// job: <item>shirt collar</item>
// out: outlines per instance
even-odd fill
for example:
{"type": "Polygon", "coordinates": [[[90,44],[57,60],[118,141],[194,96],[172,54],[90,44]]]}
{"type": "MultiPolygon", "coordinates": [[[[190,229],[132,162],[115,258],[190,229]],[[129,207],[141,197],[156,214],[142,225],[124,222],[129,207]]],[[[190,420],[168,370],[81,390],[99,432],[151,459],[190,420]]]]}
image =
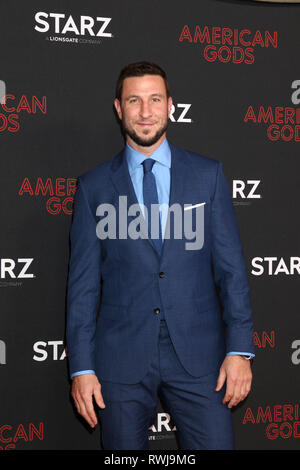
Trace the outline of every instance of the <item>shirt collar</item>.
{"type": "MultiPolygon", "coordinates": [[[[161,144],[153,153],[150,158],[169,168],[171,167],[171,151],[166,137],[161,144]]],[[[130,174],[136,170],[139,165],[142,165],[142,163],[147,157],[143,154],[134,150],[126,141],[125,152],[127,161],[130,174]]]]}

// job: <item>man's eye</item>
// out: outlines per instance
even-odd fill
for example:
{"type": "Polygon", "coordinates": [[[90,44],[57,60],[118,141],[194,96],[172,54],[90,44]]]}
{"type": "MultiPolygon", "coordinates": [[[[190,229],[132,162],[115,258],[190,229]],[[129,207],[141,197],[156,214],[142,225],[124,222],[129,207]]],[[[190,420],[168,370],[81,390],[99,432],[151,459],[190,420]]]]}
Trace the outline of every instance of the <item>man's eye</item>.
{"type": "Polygon", "coordinates": [[[153,101],[158,102],[160,101],[160,98],[153,98],[153,101]]]}
{"type": "Polygon", "coordinates": [[[137,101],[137,99],[135,98],[133,98],[129,100],[129,103],[136,103],[137,101]]]}

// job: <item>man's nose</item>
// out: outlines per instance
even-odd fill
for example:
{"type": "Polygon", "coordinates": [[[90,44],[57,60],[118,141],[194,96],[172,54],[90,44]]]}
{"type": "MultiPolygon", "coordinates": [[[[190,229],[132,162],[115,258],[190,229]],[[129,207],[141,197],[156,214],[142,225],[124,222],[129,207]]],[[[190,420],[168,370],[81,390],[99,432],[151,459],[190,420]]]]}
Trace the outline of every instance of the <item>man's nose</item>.
{"type": "Polygon", "coordinates": [[[144,118],[147,118],[151,116],[152,114],[151,106],[149,102],[147,101],[143,101],[141,102],[140,111],[140,116],[144,118]]]}

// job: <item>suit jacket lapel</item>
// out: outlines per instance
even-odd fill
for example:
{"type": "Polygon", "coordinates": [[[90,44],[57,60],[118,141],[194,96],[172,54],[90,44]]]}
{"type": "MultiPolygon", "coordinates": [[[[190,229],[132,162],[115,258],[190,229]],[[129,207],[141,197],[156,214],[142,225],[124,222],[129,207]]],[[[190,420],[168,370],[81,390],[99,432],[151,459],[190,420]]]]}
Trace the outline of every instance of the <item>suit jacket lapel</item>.
{"type": "Polygon", "coordinates": [[[123,151],[118,154],[116,158],[113,162],[111,174],[111,178],[114,185],[117,191],[120,195],[127,196],[128,207],[133,204],[138,204],[138,203],[134,189],[129,172],[128,167],[125,156],[125,152],[123,151]]]}
{"type": "MultiPolygon", "coordinates": [[[[171,182],[170,187],[169,208],[175,203],[182,204],[184,200],[185,183],[187,182],[187,171],[188,167],[184,160],[184,156],[180,150],[176,147],[170,143],[169,143],[171,151],[171,182]]],[[[162,258],[167,256],[172,245],[172,237],[164,239],[161,257],[162,258]]],[[[167,225],[168,223],[170,214],[169,212],[168,218],[167,225]]]]}
{"type": "MultiPolygon", "coordinates": [[[[127,196],[127,207],[128,207],[134,204],[138,204],[138,202],[132,182],[129,172],[125,154],[124,149],[116,158],[112,167],[111,178],[116,189],[119,194],[123,196],[127,196]]],[[[150,245],[153,249],[156,255],[159,256],[151,240],[148,236],[148,231],[144,231],[142,225],[141,230],[145,236],[144,240],[146,243],[150,243],[150,245]]],[[[133,217],[128,216],[128,220],[133,217]]]]}

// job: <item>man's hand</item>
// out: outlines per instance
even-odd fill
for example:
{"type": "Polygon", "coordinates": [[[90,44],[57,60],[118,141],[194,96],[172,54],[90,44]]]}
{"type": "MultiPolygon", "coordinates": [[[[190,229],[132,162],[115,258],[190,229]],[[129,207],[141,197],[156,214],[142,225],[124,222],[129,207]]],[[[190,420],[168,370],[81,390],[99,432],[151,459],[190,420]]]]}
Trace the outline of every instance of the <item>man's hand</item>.
{"type": "Polygon", "coordinates": [[[230,355],[225,358],[222,364],[217,382],[216,391],[220,391],[226,380],[226,392],[223,401],[223,405],[228,402],[228,408],[231,408],[246,398],[250,391],[252,380],[252,374],[250,361],[238,355],[230,355]]]}
{"type": "Polygon", "coordinates": [[[87,421],[89,425],[93,428],[97,425],[97,419],[93,404],[93,395],[97,404],[101,408],[105,408],[105,406],[101,392],[101,386],[95,374],[84,374],[73,377],[71,393],[74,400],[78,413],[87,421]]]}

